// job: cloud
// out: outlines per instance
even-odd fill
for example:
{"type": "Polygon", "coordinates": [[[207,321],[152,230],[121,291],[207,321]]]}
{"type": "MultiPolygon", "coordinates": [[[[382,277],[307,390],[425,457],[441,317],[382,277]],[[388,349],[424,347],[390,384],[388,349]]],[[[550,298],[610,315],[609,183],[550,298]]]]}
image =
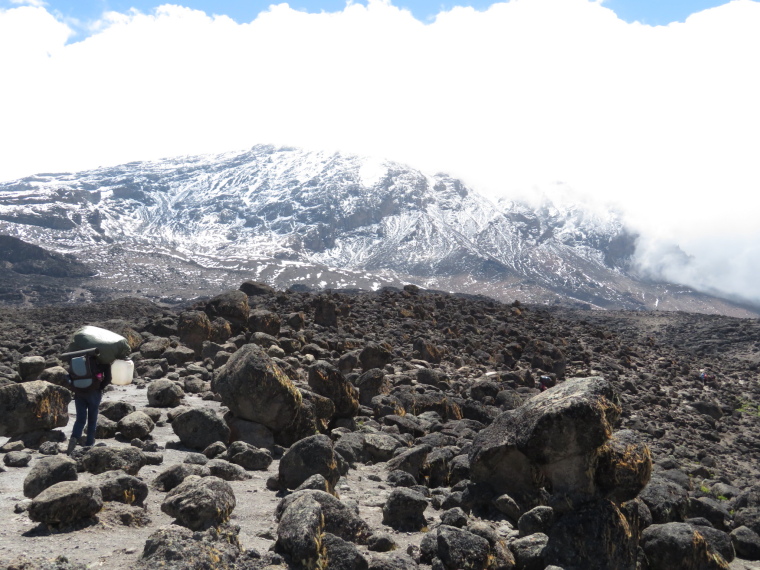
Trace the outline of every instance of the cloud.
{"type": "MultiPolygon", "coordinates": [[[[626,212],[630,225],[655,243],[677,244],[691,255],[702,277],[717,266],[717,243],[751,267],[758,267],[757,236],[737,228],[755,227],[760,205],[760,105],[760,83],[755,72],[760,45],[760,2],[740,0],[690,16],[686,22],[657,27],[625,23],[601,3],[584,0],[512,0],[481,11],[457,6],[424,25],[407,11],[380,0],[371,0],[367,6],[351,4],[337,13],[308,14],[275,4],[247,25],[173,5],[162,6],[153,13],[107,13],[86,40],[67,44],[73,31],[42,8],[26,6],[0,12],[0,79],[11,88],[0,91],[4,133],[0,140],[0,179],[180,154],[245,148],[259,142],[345,150],[397,159],[426,170],[450,172],[493,196],[518,194],[562,184],[595,199],[613,202],[626,212]]],[[[757,276],[743,277],[743,265],[732,264],[718,284],[720,290],[741,289],[746,295],[758,297],[757,276]]],[[[657,248],[641,248],[642,266],[659,267],[657,248]]]]}

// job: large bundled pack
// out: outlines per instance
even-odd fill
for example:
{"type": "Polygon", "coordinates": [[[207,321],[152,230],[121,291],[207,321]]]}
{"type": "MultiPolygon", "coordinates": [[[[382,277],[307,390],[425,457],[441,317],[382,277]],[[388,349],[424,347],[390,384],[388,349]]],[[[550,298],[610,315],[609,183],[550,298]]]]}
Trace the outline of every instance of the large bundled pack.
{"type": "Polygon", "coordinates": [[[81,351],[96,348],[98,349],[97,359],[101,364],[110,365],[117,359],[122,360],[127,359],[131,352],[131,348],[126,338],[111,331],[102,328],[91,326],[85,326],[74,333],[73,339],[68,348],[68,352],[81,351]]]}

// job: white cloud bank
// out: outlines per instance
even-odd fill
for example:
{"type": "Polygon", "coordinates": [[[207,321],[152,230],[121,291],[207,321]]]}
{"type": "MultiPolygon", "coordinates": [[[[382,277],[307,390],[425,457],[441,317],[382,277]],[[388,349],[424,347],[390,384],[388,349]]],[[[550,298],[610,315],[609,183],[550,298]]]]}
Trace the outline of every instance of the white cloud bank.
{"type": "Polygon", "coordinates": [[[625,23],[602,4],[586,0],[511,0],[481,12],[463,7],[440,13],[433,23],[421,24],[408,12],[378,0],[366,6],[349,5],[339,13],[307,14],[276,4],[247,25],[168,4],[151,15],[107,13],[88,39],[67,45],[72,30],[39,5],[0,11],[0,181],[43,171],[69,171],[142,159],[243,148],[259,142],[339,149],[397,159],[426,170],[450,172],[490,195],[515,194],[560,181],[581,193],[620,204],[632,225],[647,236],[640,249],[642,265],[659,276],[760,301],[760,2],[737,0],[662,28],[625,23]],[[663,243],[677,243],[692,259],[685,263],[664,263],[663,243]]]}

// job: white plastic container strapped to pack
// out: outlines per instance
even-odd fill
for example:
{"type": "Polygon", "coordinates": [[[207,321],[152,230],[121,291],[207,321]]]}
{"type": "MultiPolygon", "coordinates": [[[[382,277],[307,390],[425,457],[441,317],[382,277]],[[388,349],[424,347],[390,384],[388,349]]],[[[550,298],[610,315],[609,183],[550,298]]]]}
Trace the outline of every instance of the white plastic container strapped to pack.
{"type": "Polygon", "coordinates": [[[130,360],[124,360],[116,359],[111,365],[112,384],[122,386],[132,383],[134,372],[134,363],[130,360]]]}

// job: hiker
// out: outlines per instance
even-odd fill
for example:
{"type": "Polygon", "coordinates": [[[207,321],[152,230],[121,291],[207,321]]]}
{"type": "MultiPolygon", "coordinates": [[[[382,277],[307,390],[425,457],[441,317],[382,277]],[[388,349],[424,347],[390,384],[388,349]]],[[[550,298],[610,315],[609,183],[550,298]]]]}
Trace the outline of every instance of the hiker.
{"type": "Polygon", "coordinates": [[[539,378],[539,388],[542,393],[544,391],[553,386],[551,377],[547,376],[544,375],[539,378]]]}
{"type": "Polygon", "coordinates": [[[69,454],[75,448],[82,434],[85,424],[87,423],[86,446],[93,446],[95,439],[99,407],[102,397],[103,389],[111,382],[111,375],[110,366],[102,364],[97,360],[98,348],[63,354],[62,356],[69,359],[70,374],[69,378],[70,386],[74,393],[74,399],[76,411],[76,418],[68,448],[69,454]]]}

